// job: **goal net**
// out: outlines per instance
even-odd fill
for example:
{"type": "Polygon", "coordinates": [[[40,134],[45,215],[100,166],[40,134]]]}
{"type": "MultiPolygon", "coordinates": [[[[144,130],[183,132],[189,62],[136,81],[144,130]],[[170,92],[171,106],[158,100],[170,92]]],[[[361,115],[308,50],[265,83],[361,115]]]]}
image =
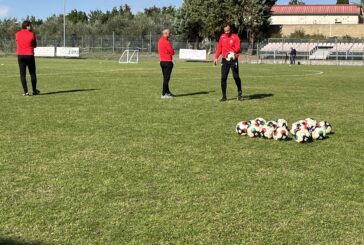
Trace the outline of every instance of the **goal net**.
{"type": "Polygon", "coordinates": [[[130,50],[128,49],[124,51],[119,59],[119,63],[122,64],[134,63],[137,64],[139,63],[139,50],[130,50]]]}

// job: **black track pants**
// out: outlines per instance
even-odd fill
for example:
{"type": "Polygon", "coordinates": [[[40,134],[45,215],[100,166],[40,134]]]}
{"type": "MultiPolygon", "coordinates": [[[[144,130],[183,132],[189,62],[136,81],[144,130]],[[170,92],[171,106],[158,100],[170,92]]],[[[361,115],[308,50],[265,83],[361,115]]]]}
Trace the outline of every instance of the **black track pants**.
{"type": "Polygon", "coordinates": [[[228,75],[231,68],[233,74],[233,78],[234,78],[237,88],[238,92],[242,92],[241,81],[239,74],[239,65],[238,59],[236,59],[233,61],[228,61],[224,58],[222,59],[221,70],[221,85],[222,93],[223,97],[226,97],[227,81],[228,75]]]}
{"type": "Polygon", "coordinates": [[[21,83],[23,88],[24,93],[27,93],[28,91],[27,83],[26,78],[26,69],[28,66],[29,73],[30,73],[32,88],[33,92],[36,92],[37,86],[36,68],[35,59],[33,55],[18,55],[18,62],[19,66],[21,83]]]}
{"type": "Polygon", "coordinates": [[[169,61],[161,61],[160,64],[162,70],[163,76],[163,84],[162,95],[164,95],[167,93],[171,93],[169,89],[169,83],[171,75],[173,68],[173,62],[169,61]]]}

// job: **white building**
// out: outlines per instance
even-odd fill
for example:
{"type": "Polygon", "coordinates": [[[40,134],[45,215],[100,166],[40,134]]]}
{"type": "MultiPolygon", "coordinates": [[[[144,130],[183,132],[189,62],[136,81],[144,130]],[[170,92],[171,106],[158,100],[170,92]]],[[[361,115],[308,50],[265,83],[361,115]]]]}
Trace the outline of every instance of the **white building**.
{"type": "Polygon", "coordinates": [[[272,13],[271,22],[272,25],[306,25],[319,24],[323,25],[328,24],[357,24],[362,23],[362,9],[356,5],[348,4],[332,4],[330,5],[274,5],[272,9],[272,13]]]}

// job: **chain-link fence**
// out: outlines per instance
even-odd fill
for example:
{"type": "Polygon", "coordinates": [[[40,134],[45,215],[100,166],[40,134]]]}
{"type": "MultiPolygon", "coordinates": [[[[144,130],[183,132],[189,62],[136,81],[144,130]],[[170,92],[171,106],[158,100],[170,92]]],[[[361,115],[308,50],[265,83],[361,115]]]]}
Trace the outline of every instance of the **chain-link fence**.
{"type": "MultiPolygon", "coordinates": [[[[139,52],[156,53],[157,51],[158,41],[161,35],[148,35],[140,37],[130,36],[122,36],[111,34],[113,35],[71,35],[66,37],[65,44],[63,36],[53,37],[41,36],[37,36],[38,46],[43,47],[51,46],[58,47],[79,47],[81,51],[86,53],[93,52],[118,53],[122,53],[124,50],[129,49],[139,50],[139,52]]],[[[173,45],[176,50],[183,48],[207,49],[211,53],[216,45],[215,43],[207,39],[201,42],[193,43],[186,41],[179,41],[178,37],[172,39],[173,45]]],[[[1,39],[0,42],[0,51],[4,54],[11,54],[15,52],[16,46],[15,40],[1,39]]]]}
{"type": "MultiPolygon", "coordinates": [[[[246,42],[241,42],[242,57],[240,60],[245,63],[269,63],[280,64],[289,63],[291,47],[296,49],[296,57],[297,63],[304,64],[355,64],[364,65],[364,39],[330,39],[320,40],[298,39],[268,39],[264,41],[251,46],[246,42]]],[[[124,50],[128,49],[139,50],[140,54],[146,56],[156,56],[160,35],[148,35],[140,37],[130,36],[121,36],[112,34],[99,36],[93,35],[71,35],[67,36],[65,46],[70,47],[79,47],[80,51],[81,57],[92,58],[106,58],[115,59],[121,55],[124,50]]],[[[178,53],[178,49],[206,49],[208,56],[208,60],[212,60],[217,46],[217,42],[208,39],[198,42],[181,41],[177,35],[172,38],[172,45],[178,53]]],[[[49,46],[60,47],[64,46],[64,41],[63,36],[53,37],[37,36],[38,46],[48,47],[49,46]]],[[[16,48],[15,40],[4,39],[0,39],[0,55],[4,55],[15,54],[16,48]]]]}
{"type": "MultiPolygon", "coordinates": [[[[66,37],[65,47],[79,47],[81,57],[85,57],[106,58],[115,59],[121,55],[126,49],[134,50],[138,50],[142,56],[156,56],[158,49],[158,42],[161,35],[152,35],[152,34],[140,37],[130,36],[122,36],[111,34],[113,35],[104,35],[100,36],[92,35],[70,35],[66,37]]],[[[208,39],[198,42],[183,41],[177,36],[173,36],[171,39],[173,47],[177,52],[176,58],[178,58],[178,49],[205,49],[208,55],[208,60],[213,60],[212,55],[216,52],[217,42],[208,39]]],[[[39,47],[47,47],[51,46],[56,47],[64,47],[64,37],[62,36],[55,37],[37,36],[37,42],[39,47]]],[[[15,40],[1,39],[0,42],[0,55],[6,55],[15,54],[16,50],[16,45],[15,40]]],[[[242,53],[247,53],[249,46],[247,42],[242,42],[241,45],[242,49],[242,53]]],[[[256,57],[248,55],[255,60],[256,57]]]]}

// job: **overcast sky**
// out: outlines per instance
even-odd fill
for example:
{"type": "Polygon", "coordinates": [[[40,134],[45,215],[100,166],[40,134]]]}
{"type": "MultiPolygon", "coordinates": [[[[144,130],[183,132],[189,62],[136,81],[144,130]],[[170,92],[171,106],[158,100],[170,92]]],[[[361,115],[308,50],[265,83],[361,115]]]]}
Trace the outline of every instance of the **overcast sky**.
{"type": "MultiPolygon", "coordinates": [[[[63,13],[63,9],[64,1],[66,1],[66,10],[69,11],[75,9],[84,11],[87,13],[91,10],[99,9],[103,11],[110,10],[116,6],[127,4],[131,7],[134,13],[141,11],[145,8],[155,6],[159,7],[173,5],[171,6],[179,7],[183,0],[0,0],[0,18],[4,18],[15,17],[19,19],[22,19],[29,15],[30,16],[32,15],[37,17],[43,19],[54,14],[59,14],[63,13]]],[[[307,4],[335,4],[337,0],[324,0],[320,1],[308,0],[303,0],[307,4]]],[[[286,4],[290,1],[278,0],[277,4],[286,4]]]]}

